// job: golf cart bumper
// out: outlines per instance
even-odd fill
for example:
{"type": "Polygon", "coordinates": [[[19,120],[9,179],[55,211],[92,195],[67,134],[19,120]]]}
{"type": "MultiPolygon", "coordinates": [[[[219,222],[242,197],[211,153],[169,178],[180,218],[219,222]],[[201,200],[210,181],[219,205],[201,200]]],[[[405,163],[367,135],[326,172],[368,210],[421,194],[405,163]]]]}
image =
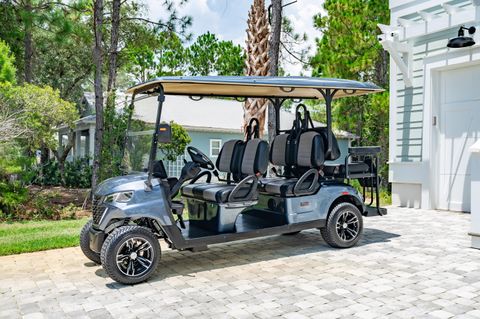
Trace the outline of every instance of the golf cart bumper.
{"type": "Polygon", "coordinates": [[[102,246],[106,236],[104,232],[100,230],[97,230],[92,227],[91,227],[89,232],[90,242],[90,249],[96,253],[100,253],[102,246]]]}

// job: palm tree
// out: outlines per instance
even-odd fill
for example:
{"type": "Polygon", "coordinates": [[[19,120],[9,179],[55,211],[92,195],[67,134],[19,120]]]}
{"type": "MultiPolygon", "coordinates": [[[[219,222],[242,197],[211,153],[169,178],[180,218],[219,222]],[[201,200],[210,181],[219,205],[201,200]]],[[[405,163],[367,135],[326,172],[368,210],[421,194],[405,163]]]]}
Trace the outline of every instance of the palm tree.
{"type": "MultiPolygon", "coordinates": [[[[269,56],[269,37],[270,33],[267,13],[264,0],[254,0],[249,12],[246,46],[246,67],[245,74],[251,76],[265,76],[269,75],[269,69],[270,65],[269,56]]],[[[266,99],[260,99],[247,99],[244,106],[244,131],[251,118],[257,118],[259,122],[259,128],[262,135],[265,123],[265,114],[269,101],[266,99]]]]}

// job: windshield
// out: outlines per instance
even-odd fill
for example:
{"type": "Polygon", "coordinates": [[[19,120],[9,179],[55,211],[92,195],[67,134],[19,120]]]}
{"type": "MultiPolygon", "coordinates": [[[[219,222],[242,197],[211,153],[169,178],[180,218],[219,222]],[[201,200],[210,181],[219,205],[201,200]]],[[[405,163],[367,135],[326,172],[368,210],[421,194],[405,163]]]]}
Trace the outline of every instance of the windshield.
{"type": "Polygon", "coordinates": [[[127,172],[145,172],[148,166],[148,163],[151,146],[152,137],[155,125],[152,123],[147,123],[137,119],[131,119],[130,127],[126,137],[126,145],[124,157],[124,166],[127,172]]]}

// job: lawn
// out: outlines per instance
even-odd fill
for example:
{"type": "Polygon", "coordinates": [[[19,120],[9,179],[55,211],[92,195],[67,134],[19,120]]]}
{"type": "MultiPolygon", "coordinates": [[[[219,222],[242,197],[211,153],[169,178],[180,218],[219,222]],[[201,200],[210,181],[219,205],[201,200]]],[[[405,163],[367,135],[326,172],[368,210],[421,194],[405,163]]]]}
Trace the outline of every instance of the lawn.
{"type": "Polygon", "coordinates": [[[70,247],[79,245],[79,232],[88,219],[82,218],[81,219],[54,221],[39,221],[11,222],[0,223],[0,256],[29,252],[58,248],[70,247]]]}

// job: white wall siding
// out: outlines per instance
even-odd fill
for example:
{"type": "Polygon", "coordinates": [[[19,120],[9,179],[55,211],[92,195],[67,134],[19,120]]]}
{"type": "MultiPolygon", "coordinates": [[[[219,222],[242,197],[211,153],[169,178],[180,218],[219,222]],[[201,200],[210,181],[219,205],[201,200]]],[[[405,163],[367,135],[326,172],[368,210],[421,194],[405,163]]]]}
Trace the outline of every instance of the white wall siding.
{"type": "Polygon", "coordinates": [[[417,162],[422,161],[422,156],[424,111],[423,113],[425,100],[424,92],[425,88],[425,80],[424,59],[429,56],[441,54],[447,52],[446,43],[451,31],[443,32],[408,41],[412,48],[413,59],[412,72],[412,87],[406,87],[401,73],[397,71],[391,94],[394,94],[395,108],[395,114],[393,114],[395,123],[395,128],[392,133],[395,135],[394,148],[392,161],[397,162],[417,162]]]}

